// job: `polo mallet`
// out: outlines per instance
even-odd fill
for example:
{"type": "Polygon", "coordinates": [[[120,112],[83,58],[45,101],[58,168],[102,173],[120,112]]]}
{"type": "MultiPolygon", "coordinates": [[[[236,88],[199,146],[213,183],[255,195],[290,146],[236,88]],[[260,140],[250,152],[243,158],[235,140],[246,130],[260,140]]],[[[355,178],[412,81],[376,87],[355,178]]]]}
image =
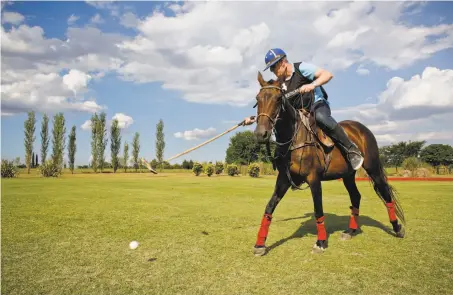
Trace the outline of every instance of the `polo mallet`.
{"type": "MultiPolygon", "coordinates": [[[[189,149],[170,158],[166,160],[164,160],[168,162],[176,158],[188,153],[205,145],[232,131],[240,126],[244,126],[245,120],[244,120],[230,128],[222,133],[198,145],[189,149]]],[[[142,158],[143,159],[141,159],[144,164],[152,173],[157,174],[157,173],[151,166],[147,161],[142,158]]],[[[255,119],[255,115],[250,118],[255,119]]]]}

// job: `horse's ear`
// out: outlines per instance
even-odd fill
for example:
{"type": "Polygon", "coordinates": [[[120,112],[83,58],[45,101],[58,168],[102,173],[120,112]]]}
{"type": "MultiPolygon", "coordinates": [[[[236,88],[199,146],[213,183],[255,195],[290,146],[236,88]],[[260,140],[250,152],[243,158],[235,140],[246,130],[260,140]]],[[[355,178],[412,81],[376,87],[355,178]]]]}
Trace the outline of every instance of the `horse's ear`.
{"type": "Polygon", "coordinates": [[[258,81],[261,87],[262,87],[266,85],[266,82],[263,77],[260,71],[258,71],[258,81]]]}

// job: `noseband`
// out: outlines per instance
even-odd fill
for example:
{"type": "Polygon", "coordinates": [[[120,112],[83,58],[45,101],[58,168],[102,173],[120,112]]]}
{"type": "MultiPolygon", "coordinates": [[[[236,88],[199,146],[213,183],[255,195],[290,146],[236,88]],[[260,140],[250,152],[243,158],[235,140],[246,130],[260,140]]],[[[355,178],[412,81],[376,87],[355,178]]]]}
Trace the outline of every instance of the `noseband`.
{"type": "MultiPolygon", "coordinates": [[[[257,119],[257,123],[260,116],[264,116],[268,118],[271,122],[272,126],[272,130],[274,128],[275,122],[276,121],[278,116],[280,112],[280,110],[282,106],[282,104],[280,104],[279,107],[277,114],[278,115],[274,118],[272,118],[269,114],[265,113],[262,113],[258,114],[257,119]]],[[[261,87],[260,92],[264,89],[278,89],[280,92],[281,94],[282,90],[280,87],[272,85],[267,85],[269,86],[265,86],[261,87]]],[[[258,103],[255,105],[256,106],[258,103]]]]}

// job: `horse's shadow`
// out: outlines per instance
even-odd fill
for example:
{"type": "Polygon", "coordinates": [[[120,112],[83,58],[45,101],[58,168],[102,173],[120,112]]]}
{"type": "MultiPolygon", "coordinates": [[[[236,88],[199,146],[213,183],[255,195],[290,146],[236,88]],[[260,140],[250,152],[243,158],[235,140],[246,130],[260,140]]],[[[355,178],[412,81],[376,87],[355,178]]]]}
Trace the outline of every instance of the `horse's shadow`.
{"type": "MultiPolygon", "coordinates": [[[[275,222],[282,222],[297,219],[301,219],[311,217],[311,218],[307,220],[302,222],[299,228],[290,236],[286,238],[280,240],[274,243],[268,247],[266,252],[269,252],[285,243],[290,240],[297,238],[302,238],[308,234],[317,235],[317,231],[316,224],[313,213],[305,213],[305,215],[303,216],[278,220],[275,222]]],[[[336,232],[342,232],[348,228],[349,220],[350,216],[339,216],[335,214],[325,213],[326,231],[328,235],[327,239],[336,232]]],[[[395,235],[391,230],[391,229],[380,222],[369,217],[364,215],[360,215],[359,220],[359,225],[360,229],[357,234],[358,235],[362,234],[363,230],[362,226],[370,226],[375,227],[381,229],[385,232],[390,235],[395,235]]]]}

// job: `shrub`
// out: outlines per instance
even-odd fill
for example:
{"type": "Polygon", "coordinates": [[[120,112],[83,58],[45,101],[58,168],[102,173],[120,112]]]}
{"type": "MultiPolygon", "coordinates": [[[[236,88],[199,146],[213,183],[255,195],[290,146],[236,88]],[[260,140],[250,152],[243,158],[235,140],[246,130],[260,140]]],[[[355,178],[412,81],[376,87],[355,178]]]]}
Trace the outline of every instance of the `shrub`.
{"type": "Polygon", "coordinates": [[[259,177],[260,172],[260,168],[259,164],[255,163],[251,163],[248,167],[247,173],[252,177],[256,177],[255,178],[259,177]]]}
{"type": "Polygon", "coordinates": [[[193,171],[196,176],[199,176],[202,172],[203,171],[203,167],[200,163],[196,162],[193,165],[192,171],[193,171]]]}
{"type": "Polygon", "coordinates": [[[425,168],[417,168],[414,175],[412,176],[420,178],[422,177],[424,178],[426,177],[430,177],[431,175],[431,171],[429,169],[425,168]]]}
{"type": "Polygon", "coordinates": [[[221,162],[216,162],[215,167],[215,173],[218,175],[222,173],[224,169],[224,164],[221,162]]]}
{"type": "Polygon", "coordinates": [[[405,159],[402,164],[403,169],[413,172],[418,168],[420,168],[422,165],[421,161],[418,158],[414,157],[409,157],[405,159]]]}
{"type": "Polygon", "coordinates": [[[228,175],[232,176],[237,175],[239,174],[239,170],[237,165],[233,164],[231,164],[227,166],[227,171],[228,175]]]}
{"type": "Polygon", "coordinates": [[[205,172],[209,177],[214,173],[215,169],[214,170],[214,165],[210,164],[209,163],[206,167],[205,172]]]}
{"type": "Polygon", "coordinates": [[[18,176],[19,174],[19,170],[17,166],[15,164],[14,166],[14,161],[2,160],[1,165],[1,177],[4,178],[14,178],[18,176]]]}
{"type": "Polygon", "coordinates": [[[41,163],[39,170],[42,176],[47,177],[59,177],[62,173],[61,167],[60,167],[57,165],[51,160],[47,160],[45,163],[41,163]]]}

